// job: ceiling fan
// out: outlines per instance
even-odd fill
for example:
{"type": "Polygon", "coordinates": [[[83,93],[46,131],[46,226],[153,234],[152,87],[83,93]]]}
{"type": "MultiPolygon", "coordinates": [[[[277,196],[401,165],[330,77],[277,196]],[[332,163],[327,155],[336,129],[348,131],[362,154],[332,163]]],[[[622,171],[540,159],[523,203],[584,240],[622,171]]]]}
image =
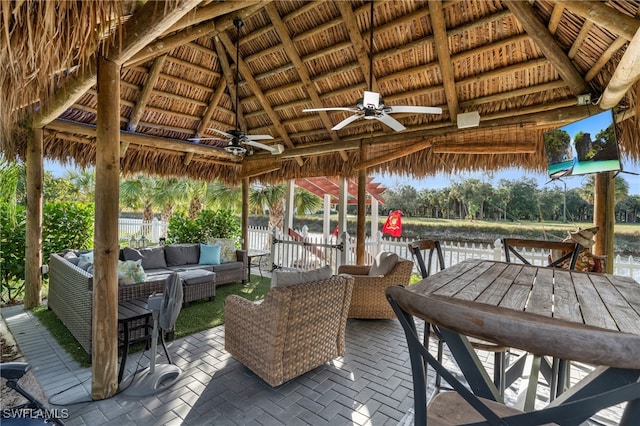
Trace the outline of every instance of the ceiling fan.
{"type": "Polygon", "coordinates": [[[282,153],[284,149],[283,145],[279,144],[273,145],[268,145],[258,142],[261,140],[270,140],[274,138],[270,135],[249,135],[239,129],[238,120],[238,113],[239,109],[238,102],[239,56],[240,29],[243,24],[242,20],[237,18],[233,21],[237,30],[236,45],[236,70],[234,83],[236,88],[235,105],[235,129],[226,132],[213,128],[207,129],[222,135],[227,139],[215,138],[194,138],[191,140],[220,140],[229,141],[228,145],[224,148],[226,151],[239,156],[245,155],[247,151],[246,145],[270,151],[273,155],[282,153]]]}
{"type": "Polygon", "coordinates": [[[373,0],[371,0],[370,25],[370,49],[369,56],[370,60],[369,77],[369,90],[364,92],[364,96],[357,101],[355,107],[339,107],[317,108],[304,109],[303,112],[336,111],[346,111],[355,113],[333,127],[332,130],[339,130],[362,117],[367,120],[375,119],[390,127],[395,131],[401,131],[407,128],[389,114],[396,113],[417,113],[442,114],[442,109],[438,107],[416,106],[386,106],[379,93],[373,91],[372,87],[373,79],[373,25],[374,9],[373,0]]]}

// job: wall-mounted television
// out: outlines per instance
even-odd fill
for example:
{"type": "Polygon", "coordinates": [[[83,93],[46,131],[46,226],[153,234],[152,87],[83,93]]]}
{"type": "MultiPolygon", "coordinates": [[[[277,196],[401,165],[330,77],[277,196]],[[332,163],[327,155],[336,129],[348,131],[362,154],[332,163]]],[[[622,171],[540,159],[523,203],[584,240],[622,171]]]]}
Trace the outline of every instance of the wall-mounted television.
{"type": "Polygon", "coordinates": [[[545,132],[543,138],[549,176],[553,179],[559,177],[621,170],[621,166],[617,141],[614,118],[612,110],[607,110],[555,129],[545,132]]]}

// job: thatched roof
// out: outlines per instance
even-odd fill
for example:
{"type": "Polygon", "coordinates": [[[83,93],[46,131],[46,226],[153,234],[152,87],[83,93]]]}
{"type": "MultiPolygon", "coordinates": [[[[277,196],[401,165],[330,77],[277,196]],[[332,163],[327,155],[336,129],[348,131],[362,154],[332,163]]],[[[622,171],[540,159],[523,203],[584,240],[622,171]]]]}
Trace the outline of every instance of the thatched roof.
{"type": "MultiPolygon", "coordinates": [[[[587,2],[498,0],[492,1],[453,0],[449,1],[374,0],[374,44],[370,47],[370,3],[365,1],[199,1],[145,2],[115,0],[98,2],[1,2],[0,55],[1,76],[0,130],[2,149],[9,158],[24,155],[29,126],[45,126],[45,156],[84,166],[94,162],[96,137],[96,52],[100,52],[121,66],[121,165],[125,174],[137,171],[236,182],[245,175],[265,181],[317,176],[353,175],[366,166],[370,172],[391,172],[419,176],[462,170],[494,170],[512,166],[544,171],[542,132],[599,111],[599,105],[578,106],[576,96],[589,92],[594,101],[605,93],[620,62],[629,61],[628,46],[640,27],[640,1],[634,0],[587,2]],[[358,120],[338,131],[330,130],[350,112],[304,113],[305,107],[352,107],[369,87],[383,96],[386,105],[421,105],[442,107],[443,114],[394,114],[407,129],[396,133],[376,120],[358,120]],[[271,134],[275,139],[264,144],[283,144],[284,152],[278,156],[259,149],[244,157],[234,156],[222,149],[226,142],[189,139],[220,136],[209,128],[227,131],[234,128],[236,36],[233,18],[242,18],[239,48],[239,125],[248,134],[271,134]],[[458,130],[457,113],[479,111],[480,126],[458,130]],[[373,81],[369,82],[369,52],[373,51],[373,81]]],[[[637,81],[614,104],[622,153],[633,159],[640,159],[639,103],[640,85],[637,81]]]]}

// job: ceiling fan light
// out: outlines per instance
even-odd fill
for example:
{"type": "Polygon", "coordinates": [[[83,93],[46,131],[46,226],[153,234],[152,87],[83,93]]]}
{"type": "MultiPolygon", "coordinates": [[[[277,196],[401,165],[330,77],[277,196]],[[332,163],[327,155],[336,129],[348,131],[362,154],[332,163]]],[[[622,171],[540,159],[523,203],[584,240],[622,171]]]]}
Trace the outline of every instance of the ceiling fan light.
{"type": "Polygon", "coordinates": [[[229,145],[223,149],[228,152],[234,154],[232,155],[241,156],[245,154],[247,150],[243,147],[238,145],[229,145]]]}
{"type": "Polygon", "coordinates": [[[462,113],[457,115],[457,126],[459,129],[475,127],[479,126],[480,118],[480,114],[476,111],[472,111],[474,112],[462,113]]]}

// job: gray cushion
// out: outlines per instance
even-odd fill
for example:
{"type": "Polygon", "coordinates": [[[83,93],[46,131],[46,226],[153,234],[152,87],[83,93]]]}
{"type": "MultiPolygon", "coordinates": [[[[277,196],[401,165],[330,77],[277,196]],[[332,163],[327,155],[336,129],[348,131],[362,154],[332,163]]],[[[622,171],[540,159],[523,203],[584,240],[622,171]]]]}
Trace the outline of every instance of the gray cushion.
{"type": "Polygon", "coordinates": [[[374,276],[378,277],[387,275],[394,267],[398,261],[399,258],[397,254],[389,252],[380,252],[376,257],[373,264],[370,269],[369,276],[374,276]]]}
{"type": "Polygon", "coordinates": [[[215,273],[207,271],[200,269],[192,269],[184,272],[180,272],[179,275],[183,282],[188,285],[211,283],[215,283],[215,273]]]}
{"type": "Polygon", "coordinates": [[[293,272],[275,271],[272,275],[271,287],[286,286],[317,281],[330,278],[332,275],[332,269],[330,265],[328,265],[321,268],[313,270],[301,272],[293,272]]]}
{"type": "Polygon", "coordinates": [[[128,247],[124,247],[123,252],[124,260],[131,260],[136,261],[142,259],[142,266],[144,270],[153,269],[166,268],[167,264],[165,260],[164,247],[155,247],[136,249],[128,247]]]}
{"type": "Polygon", "coordinates": [[[170,266],[166,268],[169,270],[179,272],[187,271],[192,270],[205,270],[211,272],[213,271],[213,265],[187,264],[189,265],[170,266]]]}
{"type": "Polygon", "coordinates": [[[199,250],[199,244],[172,244],[164,247],[165,257],[167,266],[176,266],[188,264],[198,264],[200,255],[199,250]]]}
{"type": "Polygon", "coordinates": [[[213,271],[224,271],[240,269],[244,266],[242,262],[231,262],[229,263],[225,263],[218,265],[213,265],[212,268],[213,271]]]}

